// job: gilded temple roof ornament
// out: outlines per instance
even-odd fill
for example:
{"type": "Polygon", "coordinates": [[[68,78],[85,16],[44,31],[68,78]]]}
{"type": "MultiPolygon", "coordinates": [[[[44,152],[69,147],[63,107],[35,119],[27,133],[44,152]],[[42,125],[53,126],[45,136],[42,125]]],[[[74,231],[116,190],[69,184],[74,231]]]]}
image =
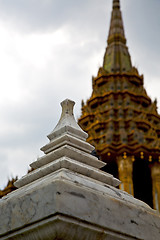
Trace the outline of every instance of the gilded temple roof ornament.
{"type": "MultiPolygon", "coordinates": [[[[132,173],[125,172],[123,167],[121,173],[119,169],[120,160],[117,163],[117,159],[121,159],[124,153],[127,153],[127,159],[130,165],[139,166],[135,164],[142,164],[144,168],[147,164],[154,164],[159,162],[160,150],[160,116],[157,111],[157,102],[152,100],[147,94],[144,85],[143,75],[140,75],[137,69],[132,66],[130,55],[126,43],[122,17],[119,0],[113,0],[113,6],[107,43],[108,43],[105,53],[102,67],[100,67],[97,76],[92,78],[93,93],[83,106],[82,114],[79,120],[79,125],[89,134],[88,142],[95,146],[97,153],[103,161],[107,162],[106,171],[109,171],[116,176],[119,176],[125,187],[121,187],[130,193],[133,193],[132,177],[132,173]],[[97,122],[98,113],[101,115],[100,121],[97,122]],[[128,178],[130,175],[130,181],[128,178]]],[[[160,186],[159,188],[159,210],[160,208],[160,186]]],[[[141,198],[150,204],[152,201],[141,198]]],[[[151,189],[151,184],[146,189],[146,190],[151,189]]]]}
{"type": "Polygon", "coordinates": [[[79,122],[83,129],[88,132],[89,136],[88,140],[101,152],[103,148],[103,153],[110,152],[111,150],[117,154],[121,154],[127,147],[127,151],[132,155],[143,149],[154,152],[154,158],[158,160],[157,152],[158,140],[160,137],[160,117],[157,112],[157,102],[150,99],[144,87],[143,76],[139,74],[137,69],[132,66],[130,57],[126,43],[122,17],[119,0],[113,0],[113,5],[109,32],[108,37],[108,45],[105,52],[103,65],[98,72],[97,77],[92,77],[93,90],[91,98],[84,104],[82,106],[82,115],[79,122]],[[112,122],[112,126],[111,126],[110,122],[112,122]]]}
{"type": "Polygon", "coordinates": [[[107,43],[108,41],[108,45],[104,56],[103,68],[107,73],[116,72],[126,72],[131,71],[132,67],[130,56],[128,49],[126,45],[126,40],[124,30],[122,17],[120,8],[120,4],[119,0],[115,0],[114,2],[113,0],[113,6],[109,33],[107,43]]]}

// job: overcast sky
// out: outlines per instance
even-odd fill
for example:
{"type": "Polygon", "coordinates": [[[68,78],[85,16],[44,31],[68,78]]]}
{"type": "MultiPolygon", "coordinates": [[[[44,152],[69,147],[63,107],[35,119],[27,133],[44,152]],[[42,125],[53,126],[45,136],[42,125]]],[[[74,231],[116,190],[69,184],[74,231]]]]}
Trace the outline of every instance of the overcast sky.
{"type": "MultiPolygon", "coordinates": [[[[13,176],[23,176],[27,171],[29,164],[42,154],[39,149],[48,142],[46,135],[51,132],[57,123],[61,110],[59,103],[66,98],[70,98],[76,102],[75,111],[76,120],[80,115],[80,106],[81,100],[89,98],[91,93],[91,79],[92,75],[96,75],[98,69],[102,64],[103,57],[106,45],[112,4],[112,0],[13,0],[0,0],[0,188],[2,188],[7,184],[7,180],[13,176]]],[[[127,42],[132,59],[132,63],[138,68],[140,73],[144,75],[145,86],[149,96],[153,99],[158,98],[158,106],[160,106],[160,12],[160,0],[121,0],[121,5],[127,42]]]]}

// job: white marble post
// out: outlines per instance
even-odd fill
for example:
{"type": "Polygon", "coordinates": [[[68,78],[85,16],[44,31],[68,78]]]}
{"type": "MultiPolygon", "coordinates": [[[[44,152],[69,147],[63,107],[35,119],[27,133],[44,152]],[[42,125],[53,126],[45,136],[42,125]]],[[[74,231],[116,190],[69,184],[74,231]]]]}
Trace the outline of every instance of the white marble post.
{"type": "Polygon", "coordinates": [[[83,132],[76,122],[73,115],[73,110],[74,102],[66,99],[62,104],[62,115],[55,129],[48,135],[49,141],[42,149],[45,154],[30,165],[36,170],[23,177],[15,183],[18,189],[4,197],[0,201],[0,240],[52,240],[56,239],[67,240],[98,240],[134,240],[132,239],[156,240],[160,239],[160,215],[154,210],[144,203],[132,197],[131,195],[116,188],[121,182],[109,174],[100,170],[105,164],[90,154],[94,148],[86,142],[87,134],[83,132]]]}

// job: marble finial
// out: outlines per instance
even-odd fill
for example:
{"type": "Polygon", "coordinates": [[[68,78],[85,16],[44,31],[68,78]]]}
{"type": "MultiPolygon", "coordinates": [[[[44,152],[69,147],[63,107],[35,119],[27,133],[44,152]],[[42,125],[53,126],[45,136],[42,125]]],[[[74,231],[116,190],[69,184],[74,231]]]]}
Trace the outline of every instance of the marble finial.
{"type": "Polygon", "coordinates": [[[48,136],[50,141],[44,146],[40,149],[44,152],[44,156],[40,157],[34,162],[29,165],[35,170],[20,179],[16,182],[15,181],[15,186],[19,188],[51,174],[56,174],[61,171],[70,171],[74,174],[79,174],[85,177],[89,177],[91,179],[102,182],[104,184],[108,184],[114,186],[118,186],[121,182],[117,179],[116,179],[111,175],[100,170],[98,170],[107,164],[101,161],[96,157],[90,154],[94,149],[94,147],[86,141],[88,134],[83,131],[77,123],[74,117],[73,108],[75,103],[67,98],[61,103],[62,111],[60,119],[58,123],[52,132],[48,136]]]}
{"type": "Polygon", "coordinates": [[[77,123],[74,117],[73,110],[73,108],[75,104],[75,102],[71,100],[67,99],[61,102],[62,111],[60,119],[58,123],[52,132],[47,136],[49,139],[50,140],[54,139],[54,138],[59,136],[66,132],[67,132],[74,135],[79,138],[83,138],[85,140],[88,136],[88,134],[81,129],[77,123]]]}
{"type": "Polygon", "coordinates": [[[76,133],[72,136],[72,130],[77,128],[75,124],[72,129],[68,128],[63,124],[67,123],[67,126],[71,123],[63,119],[70,118],[73,122],[73,102],[66,101],[61,105],[64,105],[61,118],[55,131],[60,131],[58,135],[45,147],[44,156],[38,159],[32,164],[35,170],[18,180],[14,185],[19,188],[1,199],[0,200],[0,240],[26,240],[55,239],[80,239],[78,240],[86,239],[90,240],[101,239],[119,239],[123,240],[136,239],[154,240],[160,239],[160,219],[158,214],[141,201],[135,199],[127,193],[115,188],[120,182],[109,174],[99,169],[106,164],[90,154],[90,151],[93,147],[83,139],[76,137],[76,133]]]}
{"type": "Polygon", "coordinates": [[[61,102],[62,110],[61,119],[60,120],[64,118],[65,115],[72,116],[73,118],[73,108],[75,104],[75,102],[71,100],[67,99],[61,102]]]}

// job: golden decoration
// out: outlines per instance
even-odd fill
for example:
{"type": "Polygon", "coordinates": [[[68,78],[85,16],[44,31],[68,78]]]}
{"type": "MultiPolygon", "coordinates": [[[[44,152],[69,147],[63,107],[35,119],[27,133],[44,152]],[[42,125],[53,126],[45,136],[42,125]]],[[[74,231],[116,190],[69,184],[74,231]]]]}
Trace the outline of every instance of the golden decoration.
{"type": "Polygon", "coordinates": [[[142,151],[140,154],[140,158],[143,159],[144,159],[144,153],[142,151]]]}
{"type": "Polygon", "coordinates": [[[134,161],[135,163],[135,157],[133,155],[131,159],[133,163],[134,161]]]}
{"type": "Polygon", "coordinates": [[[152,162],[152,156],[149,156],[149,162],[152,162]]]}
{"type": "Polygon", "coordinates": [[[123,154],[123,158],[126,159],[127,157],[127,153],[125,151],[123,154]]]}

